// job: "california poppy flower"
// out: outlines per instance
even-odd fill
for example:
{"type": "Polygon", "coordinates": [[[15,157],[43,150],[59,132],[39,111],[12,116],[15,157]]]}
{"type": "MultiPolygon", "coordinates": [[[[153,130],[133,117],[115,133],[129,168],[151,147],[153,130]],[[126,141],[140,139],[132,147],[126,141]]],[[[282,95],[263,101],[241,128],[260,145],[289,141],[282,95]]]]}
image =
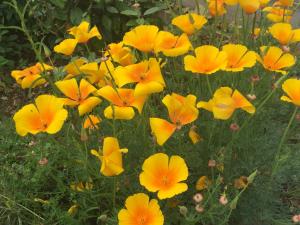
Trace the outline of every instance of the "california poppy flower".
{"type": "Polygon", "coordinates": [[[96,124],[98,124],[102,121],[100,117],[93,115],[89,115],[85,120],[83,124],[83,126],[86,130],[87,128],[90,129],[98,129],[98,125],[96,124]]]}
{"type": "Polygon", "coordinates": [[[208,188],[211,184],[212,183],[210,179],[206,176],[202,176],[197,180],[196,185],[196,189],[197,191],[201,191],[208,188]]]}
{"type": "Polygon", "coordinates": [[[73,35],[74,37],[78,42],[79,43],[85,43],[90,39],[94,37],[97,37],[98,39],[102,39],[102,37],[98,30],[99,29],[95,26],[91,29],[89,30],[90,25],[88,22],[84,21],[79,24],[81,25],[75,26],[73,27],[68,30],[69,34],[73,35]]]}
{"type": "Polygon", "coordinates": [[[185,33],[180,35],[181,36],[176,36],[169,32],[164,31],[160,31],[157,36],[154,49],[155,53],[161,52],[166,56],[174,57],[185,54],[186,53],[192,48],[192,46],[187,35],[185,33]]]}
{"type": "Polygon", "coordinates": [[[124,171],[123,166],[122,153],[127,153],[129,149],[125,148],[120,149],[118,140],[116,138],[112,137],[106,137],[104,139],[102,152],[95,150],[91,150],[91,154],[95,156],[101,161],[101,165],[100,172],[105,176],[116,176],[120,174],[124,171]]]}
{"type": "Polygon", "coordinates": [[[179,28],[181,30],[188,35],[192,35],[194,32],[199,30],[207,23],[207,19],[204,16],[196,14],[197,13],[190,13],[188,14],[180,15],[172,19],[172,24],[179,28]]]}
{"type": "Polygon", "coordinates": [[[87,63],[87,60],[84,58],[78,58],[74,60],[67,64],[64,68],[64,70],[67,74],[65,78],[66,79],[70,79],[82,73],[80,70],[80,67],[86,63],[87,63]]]}
{"type": "Polygon", "coordinates": [[[249,68],[254,66],[256,62],[256,53],[253,51],[249,51],[246,46],[241,45],[237,44],[238,45],[232,44],[227,44],[222,47],[222,49],[227,55],[227,64],[224,70],[229,71],[236,72],[245,70],[243,69],[245,68],[249,68]]]}
{"type": "Polygon", "coordinates": [[[68,97],[69,98],[65,98],[65,104],[67,105],[74,106],[78,106],[78,111],[80,116],[86,113],[91,112],[94,107],[98,105],[101,101],[101,99],[97,97],[93,96],[92,97],[88,97],[91,93],[95,92],[97,89],[87,81],[85,79],[81,79],[79,87],[75,78],[73,78],[69,80],[57,81],[55,84],[58,88],[64,95],[68,97]]]}
{"type": "Polygon", "coordinates": [[[110,83],[113,78],[114,74],[114,70],[115,70],[114,66],[110,60],[106,60],[108,61],[102,62],[99,64],[96,62],[91,62],[83,65],[79,68],[80,70],[85,76],[88,81],[93,84],[96,84],[101,87],[106,85],[110,83]]]}
{"type": "Polygon", "coordinates": [[[211,16],[219,16],[224,15],[227,11],[225,7],[227,6],[225,5],[236,5],[238,2],[238,0],[207,0],[208,4],[208,8],[211,16]]]}
{"type": "Polygon", "coordinates": [[[291,43],[298,42],[300,41],[300,29],[296,29],[294,30],[292,29],[292,25],[288,23],[277,23],[273,25],[269,28],[269,30],[270,34],[282,45],[287,45],[291,43]]]}
{"type": "Polygon", "coordinates": [[[287,96],[282,96],[281,99],[283,101],[289,102],[295,104],[296,106],[300,106],[300,80],[299,80],[295,78],[289,78],[291,79],[287,79],[282,85],[282,88],[284,92],[285,92],[287,96]]]}
{"type": "Polygon", "coordinates": [[[292,17],[293,11],[291,10],[285,9],[281,7],[282,5],[278,2],[276,2],[272,5],[274,6],[266,7],[262,10],[265,12],[268,12],[266,17],[271,21],[276,23],[281,22],[290,22],[290,21],[292,17]]]}
{"type": "Polygon", "coordinates": [[[72,55],[77,45],[78,41],[75,39],[66,39],[64,40],[54,47],[54,51],[58,53],[64,54],[64,55],[68,56],[72,55]]]}
{"type": "Polygon", "coordinates": [[[158,118],[150,118],[150,123],[151,129],[153,133],[156,138],[156,140],[159,145],[163,145],[171,136],[176,130],[181,128],[184,125],[191,123],[197,119],[198,115],[198,111],[195,106],[196,102],[196,96],[192,95],[187,95],[189,96],[184,97],[173,92],[172,95],[167,95],[162,99],[163,104],[167,107],[171,123],[166,120],[158,118]]]}
{"type": "Polygon", "coordinates": [[[224,120],[226,120],[230,118],[236,109],[242,109],[247,112],[251,114],[255,113],[255,108],[238,90],[234,90],[234,92],[231,88],[227,87],[222,87],[215,91],[213,98],[207,102],[202,101],[198,102],[197,107],[199,108],[203,108],[213,113],[214,117],[214,118],[224,120]]]}
{"type": "Polygon", "coordinates": [[[148,191],[153,192],[158,192],[158,198],[161,199],[171,198],[174,196],[186,191],[188,188],[187,184],[182,182],[186,180],[188,176],[188,168],[183,158],[179,156],[175,155],[169,158],[167,154],[161,153],[157,153],[152,155],[145,160],[142,166],[143,171],[139,176],[140,184],[145,187],[148,191]]]}
{"type": "Polygon", "coordinates": [[[260,9],[260,0],[250,0],[252,1],[246,0],[239,0],[239,3],[241,7],[247,14],[251,14],[256,12],[256,11],[260,9]]]}
{"type": "Polygon", "coordinates": [[[159,63],[155,58],[150,58],[149,60],[140,62],[141,63],[134,64],[124,67],[117,67],[114,74],[116,82],[120,88],[127,84],[132,83],[138,83],[135,87],[134,94],[135,96],[139,96],[148,95],[154,93],[160,92],[164,89],[165,83],[161,71],[159,63]]]}
{"type": "Polygon", "coordinates": [[[156,37],[159,30],[160,29],[156,26],[152,25],[139,25],[132,30],[126,33],[123,38],[123,43],[130,46],[135,48],[143,52],[150,52],[154,50],[154,46],[156,37]]]}
{"type": "Polygon", "coordinates": [[[129,120],[133,118],[135,114],[133,107],[136,108],[141,114],[143,106],[147,98],[147,96],[143,96],[135,97],[134,94],[134,90],[130,89],[120,88],[115,89],[108,85],[104,87],[97,91],[97,94],[109,101],[112,105],[107,107],[104,111],[104,116],[109,119],[122,119],[129,120]]]}
{"type": "Polygon", "coordinates": [[[118,218],[119,222],[118,225],[163,225],[164,223],[164,217],[161,210],[157,200],[155,199],[149,199],[149,196],[143,193],[139,193],[128,197],[126,200],[125,205],[126,208],[120,210],[118,214],[118,218]]]}
{"type": "Polygon", "coordinates": [[[197,144],[199,142],[203,140],[201,136],[197,133],[196,128],[196,126],[192,126],[190,129],[188,134],[190,139],[191,140],[193,144],[197,144]]]}
{"type": "Polygon", "coordinates": [[[125,66],[133,64],[135,60],[135,58],[130,49],[130,48],[124,46],[123,42],[118,42],[120,43],[112,43],[108,45],[108,50],[107,50],[105,55],[108,57],[112,57],[112,61],[113,61],[120,64],[121,66],[125,66]]]}
{"type": "Polygon", "coordinates": [[[38,63],[33,66],[26,68],[22,70],[13,70],[11,73],[11,75],[16,81],[23,89],[29,88],[33,88],[35,87],[43,84],[47,82],[46,81],[43,77],[42,79],[41,73],[48,71],[53,69],[53,67],[46,64],[45,64],[38,63]]]}
{"type": "Polygon", "coordinates": [[[294,65],[296,61],[295,57],[292,55],[288,53],[284,53],[280,48],[273,46],[269,47],[265,46],[263,46],[259,49],[261,50],[261,55],[257,55],[257,60],[262,64],[265,69],[272,71],[278,72],[283,74],[287,74],[287,72],[282,69],[288,68],[294,65]]]}
{"type": "Polygon", "coordinates": [[[13,118],[16,126],[16,130],[19,135],[24,136],[28,134],[28,133],[35,134],[42,132],[46,132],[50,134],[56,133],[61,129],[63,125],[65,120],[67,119],[68,113],[63,107],[64,103],[63,99],[50,95],[39,95],[35,100],[35,104],[29,104],[23,107],[18,111],[15,114],[13,118]]]}
{"type": "Polygon", "coordinates": [[[294,2],[294,0],[278,0],[281,4],[282,6],[287,7],[293,6],[294,2]]]}
{"type": "Polygon", "coordinates": [[[185,56],[184,61],[185,69],[186,71],[190,71],[194,73],[197,73],[209,75],[214,73],[218,71],[218,70],[225,69],[227,64],[227,55],[225,51],[219,51],[219,49],[213,46],[209,45],[205,45],[199,47],[195,49],[195,53],[196,57],[191,55],[185,56]]]}

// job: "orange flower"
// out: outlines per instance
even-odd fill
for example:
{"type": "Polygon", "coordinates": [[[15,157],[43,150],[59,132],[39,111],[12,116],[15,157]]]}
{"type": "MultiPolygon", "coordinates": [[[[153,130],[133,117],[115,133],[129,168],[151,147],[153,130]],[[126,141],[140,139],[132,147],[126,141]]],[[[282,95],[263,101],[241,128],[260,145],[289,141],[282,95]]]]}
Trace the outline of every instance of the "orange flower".
{"type": "Polygon", "coordinates": [[[135,114],[133,107],[136,108],[141,114],[143,106],[147,98],[147,96],[143,96],[135,97],[134,94],[134,90],[130,89],[119,88],[115,89],[112,87],[108,85],[104,87],[97,91],[97,94],[109,101],[112,105],[107,107],[104,111],[104,116],[109,119],[122,119],[129,120],[133,118],[135,114]]]}
{"type": "Polygon", "coordinates": [[[72,55],[77,45],[78,41],[75,39],[66,39],[64,40],[58,44],[59,45],[54,46],[54,51],[58,53],[64,54],[64,55],[68,56],[72,55]]]}
{"type": "Polygon", "coordinates": [[[221,69],[225,69],[227,64],[227,56],[226,52],[222,51],[219,51],[219,49],[213,46],[209,45],[205,45],[197,48],[195,50],[196,57],[189,55],[184,58],[185,69],[186,71],[190,71],[194,73],[207,74],[207,75],[212,74],[216,72],[221,69]]]}
{"type": "Polygon", "coordinates": [[[123,44],[131,46],[143,52],[150,52],[154,50],[154,46],[156,37],[159,30],[159,28],[153,25],[139,25],[132,30],[126,33],[123,38],[123,44]]]}
{"type": "Polygon", "coordinates": [[[101,87],[106,85],[110,83],[113,78],[112,76],[114,76],[114,66],[110,60],[106,60],[108,61],[102,62],[98,65],[98,63],[97,62],[93,62],[82,65],[79,69],[80,69],[80,71],[86,75],[87,80],[93,84],[97,83],[96,84],[101,87]]]}
{"type": "Polygon", "coordinates": [[[68,113],[63,107],[64,103],[63,99],[57,98],[51,95],[39,95],[35,100],[35,104],[29,104],[25,106],[17,112],[15,114],[13,118],[15,122],[16,126],[16,130],[19,135],[24,136],[29,133],[34,134],[41,132],[46,132],[50,134],[57,133],[62,127],[67,117],[68,113]]]}
{"type": "Polygon", "coordinates": [[[105,139],[104,137],[103,148],[103,154],[100,152],[95,150],[91,150],[91,154],[97,157],[101,162],[101,166],[100,171],[103,175],[108,176],[115,176],[121,174],[124,170],[123,168],[122,153],[127,153],[129,149],[125,148],[120,149],[119,144],[117,139],[113,137],[106,137],[105,139]]]}
{"type": "Polygon", "coordinates": [[[219,16],[223,15],[227,12],[225,8],[225,4],[224,0],[208,0],[208,8],[211,16],[219,16]]]}
{"type": "Polygon", "coordinates": [[[185,34],[179,35],[181,36],[176,36],[169,32],[164,31],[160,31],[157,36],[154,49],[156,53],[161,52],[166,56],[175,57],[187,53],[192,47],[187,35],[185,34]]]}
{"type": "Polygon", "coordinates": [[[169,158],[167,154],[161,153],[157,153],[147,158],[144,162],[142,167],[143,171],[139,177],[141,185],[145,187],[148,191],[153,192],[158,192],[158,198],[161,199],[171,198],[174,196],[186,191],[188,188],[187,184],[181,182],[186,180],[188,176],[188,168],[183,158],[176,155],[169,158]]]}
{"type": "Polygon", "coordinates": [[[191,139],[191,140],[193,144],[197,144],[199,142],[203,140],[201,136],[196,132],[196,126],[192,126],[190,129],[188,134],[190,139],[191,139]]]}
{"type": "Polygon", "coordinates": [[[86,130],[87,128],[92,129],[98,129],[97,123],[98,124],[102,121],[100,120],[102,119],[97,116],[93,115],[89,115],[85,120],[83,126],[86,130]]]}
{"type": "Polygon", "coordinates": [[[72,61],[64,67],[64,70],[67,74],[65,78],[63,79],[70,79],[82,73],[79,68],[86,63],[87,63],[87,60],[84,58],[79,58],[72,61]]]}
{"type": "Polygon", "coordinates": [[[67,105],[74,106],[78,106],[78,110],[80,116],[86,113],[91,112],[94,107],[98,105],[101,101],[101,99],[97,97],[88,97],[90,94],[96,91],[96,90],[97,89],[84,79],[81,79],[79,87],[75,78],[71,78],[73,79],[67,80],[59,81],[55,83],[58,88],[64,95],[68,97],[69,98],[65,98],[65,104],[67,105]]]}
{"type": "Polygon", "coordinates": [[[33,66],[26,68],[22,70],[14,70],[11,72],[11,76],[15,79],[18,84],[20,84],[23,89],[29,88],[33,88],[42,84],[46,83],[46,81],[40,74],[43,72],[54,69],[50,66],[46,64],[42,64],[38,63],[33,66]]]}
{"type": "Polygon", "coordinates": [[[295,78],[292,78],[288,79],[283,83],[282,88],[287,95],[288,96],[282,96],[281,99],[283,101],[289,102],[295,104],[296,106],[300,106],[300,80],[299,80],[295,78]]]}
{"type": "Polygon", "coordinates": [[[247,14],[251,14],[256,12],[259,8],[260,10],[260,0],[250,0],[252,1],[246,0],[239,0],[239,3],[240,5],[247,14]]]}
{"type": "Polygon", "coordinates": [[[293,12],[292,10],[288,10],[280,7],[282,5],[275,2],[272,7],[267,7],[263,9],[264,12],[268,12],[267,17],[270,21],[275,22],[290,22],[290,21],[292,17],[293,12]]]}
{"type": "Polygon", "coordinates": [[[135,64],[124,67],[117,67],[115,71],[115,76],[116,82],[120,88],[127,84],[132,83],[137,83],[134,93],[135,96],[139,96],[148,95],[154,93],[160,92],[165,88],[165,83],[161,73],[160,66],[155,58],[150,58],[149,61],[144,61],[140,63],[135,64]]]}
{"type": "Polygon", "coordinates": [[[294,0],[278,0],[282,6],[286,7],[293,6],[294,2],[294,0]]]}
{"type": "Polygon", "coordinates": [[[125,204],[126,208],[127,209],[121,209],[118,214],[118,218],[119,222],[118,225],[163,225],[164,223],[164,217],[161,210],[157,200],[155,199],[149,200],[149,196],[145,194],[141,193],[139,193],[128,197],[125,204]]]}
{"type": "Polygon", "coordinates": [[[125,66],[133,64],[135,60],[134,56],[131,52],[130,48],[124,46],[123,42],[118,42],[120,43],[112,43],[108,45],[108,49],[105,55],[108,57],[111,56],[113,61],[120,64],[121,66],[125,66]]]}
{"type": "Polygon", "coordinates": [[[275,71],[283,74],[287,74],[288,73],[282,69],[290,67],[295,64],[296,60],[294,56],[288,53],[284,53],[280,48],[273,46],[269,47],[265,46],[260,47],[261,52],[261,56],[257,55],[257,60],[262,64],[264,68],[271,71],[275,71]]]}
{"type": "Polygon", "coordinates": [[[202,176],[197,180],[196,185],[196,190],[201,191],[208,188],[211,184],[212,183],[210,179],[206,176],[202,176]]]}
{"type": "Polygon", "coordinates": [[[201,15],[199,15],[195,13],[190,13],[188,14],[180,15],[172,19],[172,24],[179,28],[181,30],[188,35],[192,35],[195,31],[200,30],[203,26],[203,25],[207,23],[207,21],[205,17],[201,15]]]}
{"type": "Polygon", "coordinates": [[[231,88],[227,87],[222,87],[215,91],[213,98],[207,102],[202,101],[198,102],[197,107],[199,108],[203,108],[213,113],[214,117],[214,118],[224,120],[226,120],[230,118],[236,109],[242,109],[249,113],[253,114],[255,112],[255,108],[238,90],[234,90],[234,92],[231,88]]]}
{"type": "Polygon", "coordinates": [[[156,138],[158,144],[163,145],[171,136],[177,129],[179,129],[184,125],[188,124],[196,120],[198,116],[198,111],[195,106],[196,102],[196,96],[192,95],[189,95],[186,97],[173,93],[172,95],[168,95],[163,98],[162,103],[167,107],[171,123],[163,119],[157,118],[150,118],[150,123],[151,129],[156,138]]]}
{"type": "Polygon", "coordinates": [[[269,28],[270,35],[271,34],[281,45],[287,45],[290,43],[299,42],[300,40],[300,29],[296,29],[294,30],[292,29],[292,25],[288,23],[277,23],[273,25],[269,28]]]}
{"type": "Polygon", "coordinates": [[[225,69],[223,70],[227,71],[231,71],[234,72],[243,71],[244,69],[245,68],[249,68],[254,66],[256,62],[256,53],[253,51],[248,51],[247,47],[242,45],[236,44],[238,45],[231,44],[227,44],[222,47],[222,49],[227,55],[227,64],[225,69]]]}
{"type": "Polygon", "coordinates": [[[98,30],[96,26],[94,26],[90,31],[89,29],[90,25],[88,22],[84,21],[79,24],[81,25],[75,26],[73,27],[68,30],[69,34],[73,35],[78,42],[79,43],[85,43],[90,39],[94,37],[97,37],[98,39],[102,39],[102,37],[98,30]]]}

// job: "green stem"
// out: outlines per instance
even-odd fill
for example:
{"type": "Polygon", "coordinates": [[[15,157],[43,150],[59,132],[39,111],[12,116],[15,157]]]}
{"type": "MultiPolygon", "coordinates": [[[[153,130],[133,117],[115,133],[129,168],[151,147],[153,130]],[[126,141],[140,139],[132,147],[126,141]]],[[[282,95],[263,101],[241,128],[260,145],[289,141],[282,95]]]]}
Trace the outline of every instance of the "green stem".
{"type": "Polygon", "coordinates": [[[284,131],[283,135],[281,139],[277,150],[275,154],[274,165],[273,163],[271,175],[270,179],[272,180],[273,177],[279,165],[279,160],[281,152],[281,150],[286,139],[286,137],[294,120],[298,110],[298,107],[296,106],[293,113],[285,130],[284,131]]]}
{"type": "Polygon", "coordinates": [[[208,88],[210,93],[210,95],[214,95],[213,94],[211,86],[208,75],[205,75],[207,83],[208,88]]]}

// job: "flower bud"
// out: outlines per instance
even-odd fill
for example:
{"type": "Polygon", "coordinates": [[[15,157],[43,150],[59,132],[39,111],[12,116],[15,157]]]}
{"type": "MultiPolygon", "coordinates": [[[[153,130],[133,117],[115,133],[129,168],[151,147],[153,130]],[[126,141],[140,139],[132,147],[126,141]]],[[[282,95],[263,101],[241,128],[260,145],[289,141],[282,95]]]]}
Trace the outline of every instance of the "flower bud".
{"type": "Polygon", "coordinates": [[[200,203],[203,199],[203,198],[202,194],[198,193],[194,195],[193,198],[193,199],[196,203],[200,203]]]}
{"type": "Polygon", "coordinates": [[[225,194],[221,195],[221,196],[219,200],[220,204],[225,205],[228,203],[228,200],[225,194]]]}

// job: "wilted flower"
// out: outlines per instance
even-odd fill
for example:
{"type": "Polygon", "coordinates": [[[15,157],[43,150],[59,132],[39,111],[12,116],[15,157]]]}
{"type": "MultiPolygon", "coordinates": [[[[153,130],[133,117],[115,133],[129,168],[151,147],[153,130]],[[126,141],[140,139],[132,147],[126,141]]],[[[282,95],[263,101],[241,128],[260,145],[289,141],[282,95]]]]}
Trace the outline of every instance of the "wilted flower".
{"type": "Polygon", "coordinates": [[[219,49],[213,46],[209,45],[205,45],[199,47],[195,49],[195,53],[196,57],[191,55],[185,56],[184,59],[185,70],[190,71],[194,73],[207,74],[207,75],[212,74],[216,72],[221,69],[225,69],[227,64],[227,56],[226,52],[222,51],[219,51],[219,49]]]}
{"type": "Polygon", "coordinates": [[[158,192],[158,198],[161,199],[171,198],[172,197],[186,191],[188,188],[187,184],[181,182],[186,180],[188,176],[188,168],[183,158],[179,156],[170,156],[170,160],[167,154],[161,153],[157,153],[147,158],[144,162],[142,167],[143,171],[139,177],[141,185],[145,187],[148,191],[153,192],[158,192]]]}
{"type": "Polygon", "coordinates": [[[96,88],[84,79],[81,79],[79,87],[75,78],[73,78],[69,80],[57,81],[55,84],[58,88],[64,95],[68,97],[69,98],[65,98],[65,104],[67,105],[74,106],[78,106],[78,111],[80,116],[86,113],[91,112],[94,107],[98,105],[101,101],[101,99],[97,97],[93,96],[92,97],[88,97],[89,95],[97,90],[96,88]]]}
{"type": "Polygon", "coordinates": [[[188,134],[190,139],[191,139],[192,143],[195,144],[203,140],[200,135],[196,132],[196,126],[192,126],[190,129],[188,134]]]}
{"type": "Polygon", "coordinates": [[[172,19],[172,24],[179,28],[180,29],[185,33],[188,35],[190,35],[194,33],[195,31],[200,30],[203,26],[203,25],[207,23],[207,20],[204,16],[196,14],[197,13],[188,13],[190,14],[180,15],[172,19]]]}
{"type": "Polygon", "coordinates": [[[163,145],[171,136],[177,129],[179,129],[184,125],[188,124],[196,120],[199,112],[195,106],[196,100],[196,96],[192,95],[189,95],[185,97],[174,93],[171,95],[167,95],[163,98],[162,102],[168,109],[169,116],[171,123],[163,119],[157,118],[150,118],[150,123],[151,129],[156,138],[158,144],[163,145]]]}
{"type": "Polygon", "coordinates": [[[123,166],[122,153],[127,153],[129,149],[125,148],[119,149],[119,144],[117,139],[113,137],[107,137],[104,139],[103,146],[103,153],[99,153],[101,152],[96,150],[91,150],[91,154],[97,157],[101,162],[101,166],[100,171],[103,175],[108,176],[115,176],[120,174],[124,171],[123,166]]]}
{"type": "Polygon", "coordinates": [[[52,134],[57,133],[62,127],[68,115],[68,111],[63,108],[64,103],[63,99],[50,95],[39,95],[35,100],[35,104],[29,104],[25,106],[15,113],[13,120],[15,121],[16,129],[17,133],[22,136],[25,136],[27,133],[36,134],[40,132],[46,132],[52,134]]]}
{"type": "Polygon", "coordinates": [[[284,92],[285,92],[287,96],[282,96],[281,99],[283,101],[290,102],[296,105],[296,106],[300,106],[300,80],[299,80],[295,78],[289,78],[291,79],[287,79],[282,85],[282,88],[284,92]]]}
{"type": "Polygon", "coordinates": [[[202,176],[197,180],[196,185],[196,190],[200,191],[209,188],[207,187],[211,184],[211,180],[206,176],[202,176]]]}
{"type": "Polygon", "coordinates": [[[15,79],[18,84],[20,84],[23,89],[29,88],[33,88],[35,87],[43,84],[47,82],[46,81],[43,77],[42,79],[41,73],[45,72],[46,71],[52,70],[53,68],[52,66],[45,64],[38,63],[33,66],[26,68],[22,70],[14,70],[11,72],[11,76],[15,79]]]}
{"type": "Polygon", "coordinates": [[[97,91],[97,94],[104,98],[110,102],[112,103],[112,105],[107,107],[104,111],[104,116],[109,119],[122,119],[129,120],[133,118],[135,114],[133,107],[137,109],[141,114],[143,107],[143,106],[147,98],[147,96],[146,95],[135,97],[134,94],[134,90],[130,89],[120,88],[114,89],[114,88],[110,86],[106,86],[97,91]]]}
{"type": "Polygon", "coordinates": [[[131,46],[143,52],[150,52],[154,50],[155,40],[159,29],[157,26],[151,25],[139,25],[132,30],[126,33],[123,38],[123,44],[131,46]]]}
{"type": "Polygon", "coordinates": [[[163,225],[164,223],[164,217],[161,210],[157,200],[155,199],[149,199],[149,196],[143,193],[139,193],[128,197],[126,200],[125,205],[126,209],[121,209],[118,214],[118,218],[119,222],[118,225],[163,225]]]}
{"type": "Polygon", "coordinates": [[[246,176],[243,176],[239,177],[240,178],[234,180],[234,187],[238,189],[242,189],[246,187],[248,184],[248,180],[246,176]]]}
{"type": "Polygon", "coordinates": [[[280,48],[273,46],[269,47],[265,46],[260,47],[261,52],[261,56],[257,54],[257,60],[262,64],[265,69],[281,73],[285,75],[288,73],[282,69],[284,69],[290,67],[291,67],[295,64],[296,60],[294,56],[288,53],[284,53],[280,48]]]}
{"type": "Polygon", "coordinates": [[[203,108],[213,113],[214,117],[214,118],[224,120],[226,120],[230,118],[236,109],[242,109],[249,113],[253,114],[255,112],[255,108],[238,90],[234,90],[234,92],[231,88],[227,87],[222,87],[215,91],[213,98],[207,102],[201,101],[197,104],[198,109],[199,108],[203,108]]]}

